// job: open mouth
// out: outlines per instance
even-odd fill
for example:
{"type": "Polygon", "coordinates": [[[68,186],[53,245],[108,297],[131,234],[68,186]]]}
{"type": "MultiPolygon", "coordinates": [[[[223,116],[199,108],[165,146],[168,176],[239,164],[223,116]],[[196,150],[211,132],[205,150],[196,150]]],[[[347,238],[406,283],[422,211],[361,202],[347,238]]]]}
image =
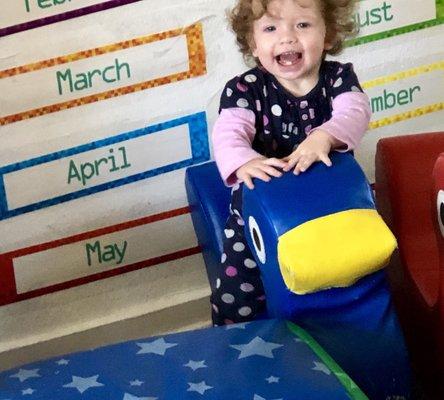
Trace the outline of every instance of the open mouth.
{"type": "Polygon", "coordinates": [[[302,53],[293,51],[288,51],[290,52],[285,52],[278,55],[276,57],[277,62],[281,65],[286,66],[290,66],[296,64],[302,57],[302,53]]]}

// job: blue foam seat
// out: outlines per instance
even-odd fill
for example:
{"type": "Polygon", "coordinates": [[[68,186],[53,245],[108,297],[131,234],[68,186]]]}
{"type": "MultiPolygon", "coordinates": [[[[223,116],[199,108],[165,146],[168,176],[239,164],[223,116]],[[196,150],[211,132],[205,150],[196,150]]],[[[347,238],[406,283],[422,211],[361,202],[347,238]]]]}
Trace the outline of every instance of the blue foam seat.
{"type": "MultiPolygon", "coordinates": [[[[304,184],[295,184],[293,174],[265,183],[257,181],[254,191],[244,188],[243,203],[247,231],[249,215],[254,215],[262,228],[262,235],[268,256],[266,262],[262,262],[249,232],[246,236],[261,271],[267,298],[268,315],[274,318],[288,319],[305,328],[373,400],[395,397],[408,399],[410,390],[410,372],[407,352],[394,310],[384,269],[363,277],[349,287],[336,287],[302,295],[297,295],[286,288],[277,264],[276,250],[277,238],[288,225],[299,219],[298,213],[302,212],[302,222],[320,215],[311,216],[314,210],[325,215],[336,210],[348,210],[347,199],[358,200],[359,206],[353,204],[351,208],[373,208],[374,204],[370,188],[364,174],[351,155],[332,153],[333,167],[329,169],[320,164],[314,165],[310,171],[301,175],[299,181],[304,184]],[[311,176],[328,184],[320,199],[314,198],[318,181],[310,182],[311,176]],[[349,192],[350,172],[353,177],[352,195],[341,195],[349,192]],[[330,177],[338,180],[339,191],[330,177]],[[332,173],[329,177],[322,176],[326,170],[332,173]],[[335,197],[334,205],[330,200],[335,197]]],[[[227,217],[230,197],[229,190],[224,187],[214,162],[188,168],[186,175],[186,186],[192,217],[199,243],[202,248],[210,283],[215,282],[215,270],[219,266],[224,225],[227,217]]],[[[322,242],[318,250],[322,253],[322,242]]]]}
{"type": "Polygon", "coordinates": [[[210,285],[214,285],[216,278],[215,272],[219,265],[223,250],[222,246],[223,238],[223,230],[229,214],[230,195],[231,191],[223,183],[216,166],[215,162],[210,162],[187,168],[185,178],[185,185],[193,223],[197,238],[204,258],[207,274],[209,279],[210,285]]]}
{"type": "Polygon", "coordinates": [[[197,399],[216,400],[249,400],[284,399],[325,400],[368,399],[339,367],[312,339],[306,332],[293,324],[275,320],[260,320],[252,323],[205,329],[130,341],[34,363],[0,373],[0,399],[16,400],[26,398],[40,400],[191,400],[197,399]]]}

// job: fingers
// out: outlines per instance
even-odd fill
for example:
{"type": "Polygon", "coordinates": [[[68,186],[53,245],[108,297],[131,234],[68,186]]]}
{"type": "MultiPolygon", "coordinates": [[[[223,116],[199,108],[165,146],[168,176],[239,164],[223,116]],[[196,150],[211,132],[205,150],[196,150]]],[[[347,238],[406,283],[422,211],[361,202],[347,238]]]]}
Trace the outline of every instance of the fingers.
{"type": "Polygon", "coordinates": [[[259,159],[253,160],[243,166],[236,172],[236,176],[250,189],[254,189],[253,178],[259,179],[265,182],[269,182],[271,179],[271,177],[278,177],[282,176],[282,172],[277,169],[285,166],[287,164],[285,162],[279,159],[275,158],[271,158],[269,159],[259,159]]]}
{"type": "Polygon", "coordinates": [[[261,180],[265,182],[269,182],[271,178],[270,177],[267,173],[259,168],[255,167],[257,168],[249,168],[248,170],[241,172],[243,173],[238,174],[238,178],[250,189],[254,189],[254,185],[253,180],[252,178],[256,178],[261,180]]]}
{"type": "Polygon", "coordinates": [[[282,176],[282,172],[270,166],[268,166],[264,165],[262,169],[262,171],[263,171],[270,176],[277,177],[278,177],[282,176]]]}
{"type": "Polygon", "coordinates": [[[285,167],[282,169],[286,172],[287,172],[294,168],[299,160],[299,158],[291,158],[287,157],[286,159],[287,163],[285,167]]]}
{"type": "Polygon", "coordinates": [[[275,157],[264,160],[264,163],[268,165],[273,167],[282,169],[286,167],[287,163],[285,159],[283,159],[273,158],[275,157]]]}
{"type": "Polygon", "coordinates": [[[315,158],[311,157],[312,158],[304,157],[300,159],[299,159],[294,169],[294,174],[298,175],[302,172],[305,172],[316,160],[315,158]]]}
{"type": "Polygon", "coordinates": [[[324,154],[324,153],[319,156],[320,161],[322,161],[325,165],[330,167],[331,165],[332,167],[332,163],[329,157],[328,158],[328,154],[324,154]]]}
{"type": "Polygon", "coordinates": [[[308,154],[298,154],[288,158],[287,164],[283,171],[288,171],[294,168],[294,173],[297,175],[302,172],[305,172],[314,162],[320,161],[324,163],[325,165],[331,167],[332,163],[327,153],[318,153],[320,154],[312,153],[308,154]]]}
{"type": "Polygon", "coordinates": [[[243,180],[244,184],[251,190],[254,189],[254,185],[250,176],[245,176],[245,178],[240,180],[243,180]]]}

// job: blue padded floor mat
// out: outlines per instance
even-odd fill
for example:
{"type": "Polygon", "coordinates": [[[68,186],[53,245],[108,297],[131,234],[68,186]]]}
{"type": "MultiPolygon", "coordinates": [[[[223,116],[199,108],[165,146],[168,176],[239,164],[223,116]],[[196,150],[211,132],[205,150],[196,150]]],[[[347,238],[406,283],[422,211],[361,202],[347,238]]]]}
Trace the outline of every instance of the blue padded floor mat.
{"type": "Polygon", "coordinates": [[[313,400],[365,399],[366,398],[341,369],[311,339],[302,329],[286,321],[272,320],[264,320],[248,323],[179,333],[131,341],[34,363],[0,373],[0,400],[66,400],[75,399],[92,400],[180,400],[185,399],[226,400],[294,400],[298,399],[313,400]]]}

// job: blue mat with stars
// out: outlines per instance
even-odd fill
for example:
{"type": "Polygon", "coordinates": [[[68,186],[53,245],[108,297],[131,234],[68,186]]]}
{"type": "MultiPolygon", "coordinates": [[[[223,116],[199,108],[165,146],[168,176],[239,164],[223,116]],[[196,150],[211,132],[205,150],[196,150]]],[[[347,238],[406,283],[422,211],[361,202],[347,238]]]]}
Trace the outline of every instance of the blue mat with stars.
{"type": "Polygon", "coordinates": [[[136,340],[38,362],[0,373],[0,400],[68,400],[72,399],[95,400],[174,400],[191,399],[214,400],[291,400],[298,399],[311,400],[368,399],[342,370],[306,332],[292,323],[276,320],[264,320],[253,322],[199,330],[136,340]]]}

